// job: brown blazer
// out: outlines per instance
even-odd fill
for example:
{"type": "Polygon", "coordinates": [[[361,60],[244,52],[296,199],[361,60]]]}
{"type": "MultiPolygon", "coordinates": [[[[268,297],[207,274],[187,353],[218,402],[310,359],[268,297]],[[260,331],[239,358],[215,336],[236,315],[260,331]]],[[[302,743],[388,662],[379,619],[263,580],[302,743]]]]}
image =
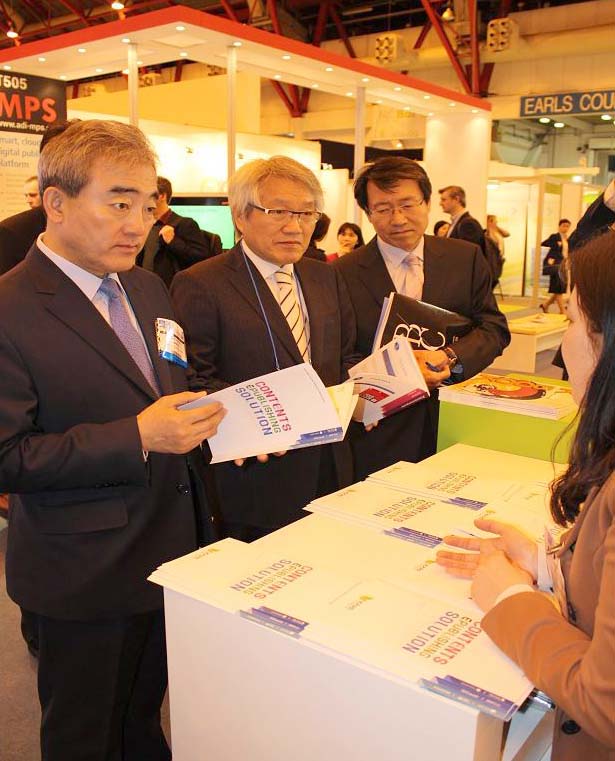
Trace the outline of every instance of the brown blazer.
{"type": "Polygon", "coordinates": [[[559,554],[565,579],[570,621],[565,619],[545,596],[536,592],[517,594],[503,601],[486,614],[482,622],[483,629],[508,656],[518,663],[535,685],[548,694],[558,704],[552,757],[554,761],[615,761],[615,475],[601,489],[591,494],[572,529],[566,534],[559,554]]]}

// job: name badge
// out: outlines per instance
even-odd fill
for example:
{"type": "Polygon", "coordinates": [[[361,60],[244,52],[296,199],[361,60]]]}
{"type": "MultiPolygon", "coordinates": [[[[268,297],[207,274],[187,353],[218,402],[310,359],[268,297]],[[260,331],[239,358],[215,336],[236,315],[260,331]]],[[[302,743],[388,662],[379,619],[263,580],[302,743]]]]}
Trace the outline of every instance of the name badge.
{"type": "Polygon", "coordinates": [[[156,318],[155,322],[157,346],[159,354],[161,357],[184,368],[188,367],[184,333],[180,325],[171,319],[163,318],[156,318]]]}

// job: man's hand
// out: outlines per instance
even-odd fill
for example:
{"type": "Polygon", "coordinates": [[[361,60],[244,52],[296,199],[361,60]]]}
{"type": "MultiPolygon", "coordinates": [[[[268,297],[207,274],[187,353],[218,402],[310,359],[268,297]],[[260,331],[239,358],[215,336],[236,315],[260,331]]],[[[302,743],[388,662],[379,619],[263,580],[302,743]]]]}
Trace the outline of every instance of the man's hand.
{"type": "Polygon", "coordinates": [[[166,244],[170,244],[175,236],[175,231],[173,227],[169,225],[163,225],[160,230],[159,234],[162,238],[166,244]]]}
{"type": "Polygon", "coordinates": [[[432,351],[424,350],[414,350],[414,354],[417,360],[419,367],[429,389],[432,390],[440,386],[446,380],[450,377],[449,359],[445,352],[441,350],[432,351]]]}
{"type": "Polygon", "coordinates": [[[206,439],[214,435],[226,412],[220,403],[216,402],[191,410],[179,410],[178,407],[201,397],[203,393],[184,392],[162,397],[137,415],[137,422],[143,451],[177,454],[187,453],[206,439]]]}
{"type": "MultiPolygon", "coordinates": [[[[265,454],[261,454],[256,456],[257,461],[261,463],[266,463],[271,455],[265,454]]],[[[246,461],[246,458],[240,458],[234,460],[234,464],[239,467],[243,466],[246,461]]],[[[273,456],[280,457],[286,455],[286,451],[287,450],[273,453],[272,452],[273,456]]]]}

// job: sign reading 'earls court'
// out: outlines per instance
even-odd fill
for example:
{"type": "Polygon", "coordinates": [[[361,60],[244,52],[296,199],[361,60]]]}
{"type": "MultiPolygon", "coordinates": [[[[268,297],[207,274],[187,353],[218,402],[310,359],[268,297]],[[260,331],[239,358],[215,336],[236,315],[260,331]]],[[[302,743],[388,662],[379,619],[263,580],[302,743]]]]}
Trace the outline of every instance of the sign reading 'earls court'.
{"type": "Polygon", "coordinates": [[[615,111],[615,90],[601,90],[595,91],[534,95],[521,97],[520,116],[530,117],[551,116],[579,114],[595,114],[615,111]]]}
{"type": "Polygon", "coordinates": [[[24,132],[34,134],[42,134],[49,125],[66,119],[66,97],[65,84],[56,80],[34,76],[14,73],[5,73],[0,75],[0,131],[24,132]]]}

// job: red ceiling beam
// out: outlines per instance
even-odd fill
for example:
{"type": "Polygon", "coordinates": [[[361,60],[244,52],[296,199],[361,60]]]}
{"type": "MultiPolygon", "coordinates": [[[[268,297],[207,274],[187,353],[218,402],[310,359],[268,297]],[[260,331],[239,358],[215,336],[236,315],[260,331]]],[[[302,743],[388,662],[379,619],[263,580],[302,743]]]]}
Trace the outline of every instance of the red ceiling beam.
{"type": "Polygon", "coordinates": [[[433,8],[430,0],[421,0],[422,5],[430,22],[431,23],[448,55],[449,59],[458,78],[466,94],[471,94],[471,88],[461,64],[452,46],[441,21],[440,17],[433,8]]]}
{"type": "Polygon", "coordinates": [[[412,49],[420,49],[422,46],[428,34],[432,27],[431,21],[427,20],[423,26],[412,49]]]}
{"type": "Polygon", "coordinates": [[[292,117],[299,117],[302,115],[291,101],[289,97],[279,82],[275,80],[270,80],[274,88],[285,105],[289,112],[292,117]]]}
{"type": "Polygon", "coordinates": [[[471,62],[471,89],[473,95],[480,95],[480,57],[478,33],[478,23],[477,0],[468,0],[467,5],[469,18],[470,30],[471,62]]]}
{"type": "Polygon", "coordinates": [[[480,93],[481,97],[488,97],[490,82],[493,71],[495,64],[492,62],[487,62],[483,67],[480,77],[480,93]]]}
{"type": "Polygon", "coordinates": [[[81,20],[86,26],[90,26],[90,21],[86,17],[83,12],[83,10],[77,7],[67,0],[59,0],[60,3],[69,10],[81,20]]]}
{"type": "Polygon", "coordinates": [[[239,23],[239,19],[233,8],[230,3],[226,0],[220,0],[222,6],[226,14],[230,19],[239,23]]]}
{"type": "Polygon", "coordinates": [[[331,2],[327,2],[328,10],[330,16],[334,22],[341,39],[345,46],[349,56],[352,58],[356,58],[356,54],[343,24],[337,12],[335,5],[331,2]]]}

